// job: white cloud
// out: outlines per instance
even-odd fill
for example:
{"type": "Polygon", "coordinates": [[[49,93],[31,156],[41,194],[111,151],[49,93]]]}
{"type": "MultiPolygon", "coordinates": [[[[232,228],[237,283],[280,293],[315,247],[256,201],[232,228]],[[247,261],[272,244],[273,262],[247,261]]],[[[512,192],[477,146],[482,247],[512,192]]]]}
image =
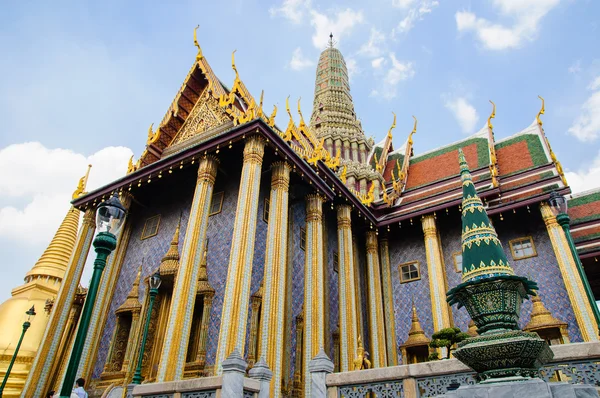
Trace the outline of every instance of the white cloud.
{"type": "Polygon", "coordinates": [[[370,57],[377,57],[381,55],[383,51],[382,48],[385,42],[385,35],[380,31],[375,28],[371,28],[370,36],[368,42],[362,45],[357,53],[370,57]]]}
{"type": "Polygon", "coordinates": [[[334,39],[339,41],[351,32],[355,26],[363,22],[364,18],[362,11],[356,11],[347,7],[347,9],[335,12],[331,17],[321,13],[313,9],[310,10],[311,20],[311,24],[314,28],[314,33],[312,37],[313,44],[317,49],[322,50],[327,47],[330,33],[334,33],[334,39]]]}
{"type": "Polygon", "coordinates": [[[445,107],[449,109],[453,113],[461,128],[464,133],[472,133],[479,119],[476,109],[471,105],[465,97],[455,97],[453,98],[448,98],[445,103],[445,107]]]}
{"type": "Polygon", "coordinates": [[[392,31],[392,38],[398,34],[406,33],[412,29],[417,21],[422,20],[425,15],[431,13],[435,7],[439,6],[439,1],[433,0],[398,0],[394,1],[394,6],[401,8],[408,9],[406,16],[404,17],[392,31]]]}
{"type": "Polygon", "coordinates": [[[573,193],[582,192],[593,188],[600,187],[600,153],[598,153],[589,167],[580,170],[577,172],[566,171],[565,175],[573,193]]]}
{"type": "Polygon", "coordinates": [[[307,10],[310,6],[310,0],[284,0],[281,7],[272,7],[268,10],[272,18],[273,17],[280,15],[287,19],[296,24],[300,24],[307,10]]]}
{"type": "Polygon", "coordinates": [[[590,97],[585,101],[581,107],[580,114],[575,120],[572,126],[567,131],[581,141],[586,142],[594,141],[600,137],[600,75],[592,81],[588,87],[588,89],[593,91],[590,97]]]}
{"type": "Polygon", "coordinates": [[[380,58],[373,59],[371,62],[372,67],[375,69],[381,68],[385,63],[385,58],[383,57],[378,57],[380,58]]]}
{"type": "Polygon", "coordinates": [[[577,60],[576,62],[571,65],[568,69],[568,71],[569,73],[577,75],[578,74],[582,71],[581,64],[581,60],[577,60]]]}
{"type": "Polygon", "coordinates": [[[87,190],[95,189],[125,174],[129,157],[133,154],[130,149],[123,147],[108,147],[88,156],[66,149],[50,149],[37,142],[10,145],[0,150],[0,170],[11,170],[11,173],[0,173],[0,200],[22,203],[15,205],[0,207],[0,239],[33,246],[48,243],[66,214],[72,194],[76,187],[80,177],[84,175],[88,164],[92,164],[87,190]]]}
{"type": "Polygon", "coordinates": [[[292,70],[299,71],[305,69],[314,65],[314,62],[304,56],[300,47],[297,47],[292,54],[292,58],[289,64],[292,70]]]}
{"type": "Polygon", "coordinates": [[[513,22],[511,26],[495,23],[487,19],[478,17],[470,11],[459,11],[455,15],[458,32],[473,32],[484,47],[491,50],[501,50],[520,47],[527,41],[532,41],[536,39],[540,23],[544,16],[559,4],[560,0],[492,0],[493,5],[498,9],[501,16],[511,19],[513,22]]]}
{"type": "Polygon", "coordinates": [[[391,100],[397,96],[397,87],[401,81],[411,79],[415,74],[415,70],[412,62],[402,62],[397,59],[394,53],[389,53],[390,68],[384,71],[383,66],[387,66],[387,60],[383,59],[377,59],[372,61],[372,65],[375,69],[380,71],[381,78],[379,84],[380,88],[371,90],[370,96],[379,96],[387,100],[391,100]]]}

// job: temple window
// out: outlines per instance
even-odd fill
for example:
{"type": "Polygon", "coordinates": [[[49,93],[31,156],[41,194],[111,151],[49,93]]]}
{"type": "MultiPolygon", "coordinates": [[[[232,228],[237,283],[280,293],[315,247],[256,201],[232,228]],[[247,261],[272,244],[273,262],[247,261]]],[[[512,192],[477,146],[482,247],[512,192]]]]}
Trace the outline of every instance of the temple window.
{"type": "Polygon", "coordinates": [[[263,216],[263,221],[267,224],[269,220],[270,202],[269,198],[264,197],[263,216]]]}
{"type": "Polygon", "coordinates": [[[300,229],[300,248],[303,250],[305,250],[306,246],[306,229],[302,227],[300,229]]]}
{"type": "Polygon", "coordinates": [[[224,192],[222,191],[213,194],[210,209],[209,216],[211,216],[220,213],[222,209],[223,200],[224,196],[224,192]]]}
{"type": "Polygon", "coordinates": [[[455,270],[456,272],[461,273],[462,271],[462,252],[457,252],[453,253],[453,259],[455,270]]]}
{"type": "Polygon", "coordinates": [[[339,257],[338,253],[334,251],[333,254],[333,269],[335,273],[339,272],[339,257]]]}
{"type": "Polygon", "coordinates": [[[141,240],[143,240],[154,236],[157,235],[159,227],[161,217],[160,215],[156,215],[147,219],[145,223],[141,237],[141,240]]]}
{"type": "Polygon", "coordinates": [[[533,241],[532,237],[524,237],[512,240],[509,243],[513,259],[516,260],[524,259],[532,257],[537,256],[537,253],[533,241]]]}
{"type": "Polygon", "coordinates": [[[419,262],[415,261],[416,262],[412,262],[399,265],[400,277],[401,283],[405,283],[421,279],[420,278],[419,262]]]}

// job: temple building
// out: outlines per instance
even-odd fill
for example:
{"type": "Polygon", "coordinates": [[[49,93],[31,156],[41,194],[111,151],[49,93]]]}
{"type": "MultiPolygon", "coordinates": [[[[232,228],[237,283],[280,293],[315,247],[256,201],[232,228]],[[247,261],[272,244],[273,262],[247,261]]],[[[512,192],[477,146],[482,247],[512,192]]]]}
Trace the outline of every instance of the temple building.
{"type": "MultiPolygon", "coordinates": [[[[163,281],[150,316],[150,326],[142,362],[144,384],[219,375],[224,360],[237,349],[251,367],[262,357],[272,372],[271,397],[297,397],[309,395],[308,363],[322,349],[334,360],[336,372],[354,370],[359,349],[368,351],[371,366],[377,368],[425,361],[431,352],[428,345],[434,331],[454,326],[473,335],[477,333],[466,310],[449,307],[445,292],[461,283],[463,265],[461,248],[462,187],[457,153],[461,148],[471,168],[472,179],[515,273],[538,282],[539,297],[523,305],[519,326],[537,332],[552,345],[598,340],[598,325],[568,242],[547,202],[551,192],[570,195],[569,187],[542,126],[543,109],[529,111],[534,122],[515,135],[496,140],[494,130],[495,104],[483,128],[471,137],[419,154],[417,119],[395,118],[383,141],[377,143],[365,135],[352,101],[347,69],[342,53],[332,44],[321,53],[317,68],[312,114],[306,122],[299,105],[295,123],[288,100],[284,125],[274,123],[278,110],[263,111],[263,94],[253,97],[244,84],[233,59],[234,78],[230,89],[216,76],[196,40],[197,56],[160,125],[150,128],[143,153],[122,178],[91,192],[75,194],[72,209],[46,252],[60,251],[49,266],[46,253],[0,310],[0,377],[21,325],[7,319],[34,303],[41,311],[47,297],[55,303],[30,329],[19,373],[14,375],[5,396],[39,397],[60,386],[65,359],[64,348],[73,327],[69,317],[77,301],[79,280],[94,234],[94,215],[97,205],[117,192],[128,214],[102,278],[77,376],[89,380],[88,390],[95,396],[131,382],[141,345],[143,322],[149,303],[148,278],[159,269],[163,281]],[[78,234],[78,214],[84,213],[78,234]],[[395,146],[393,132],[403,144],[395,146]]],[[[600,296],[596,255],[600,252],[600,194],[596,192],[571,198],[573,234],[596,296],[600,296]]]]}

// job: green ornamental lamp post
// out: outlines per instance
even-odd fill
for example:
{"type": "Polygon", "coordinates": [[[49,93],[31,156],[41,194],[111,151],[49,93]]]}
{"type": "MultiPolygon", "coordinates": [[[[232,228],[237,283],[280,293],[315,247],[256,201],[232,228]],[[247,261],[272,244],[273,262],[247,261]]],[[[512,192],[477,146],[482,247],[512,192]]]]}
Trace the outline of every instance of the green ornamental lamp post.
{"type": "Polygon", "coordinates": [[[567,240],[579,274],[584,286],[585,291],[596,320],[598,327],[600,327],[600,311],[599,311],[590,285],[584,270],[575,246],[570,230],[570,218],[567,213],[568,206],[566,198],[555,191],[551,191],[549,201],[550,207],[558,223],[563,228],[567,240]]]}
{"type": "Polygon", "coordinates": [[[480,383],[507,380],[522,380],[538,376],[538,369],[553,357],[553,353],[545,341],[536,334],[520,331],[518,324],[521,303],[538,289],[536,283],[524,277],[517,276],[509,263],[497,234],[477,193],[467,164],[463,152],[459,150],[460,171],[463,191],[462,210],[462,250],[463,260],[462,283],[447,292],[447,300],[450,305],[458,304],[458,308],[465,307],[478,329],[479,336],[467,339],[459,344],[454,356],[477,372],[480,383]]]}
{"type": "Polygon", "coordinates": [[[161,284],[161,280],[159,271],[158,270],[149,278],[149,304],[147,312],[146,317],[144,328],[143,336],[138,357],[137,365],[135,373],[132,380],[132,384],[141,384],[142,378],[141,374],[143,358],[147,337],[151,315],[154,301],[158,293],[158,290],[161,284]]]}
{"type": "Polygon", "coordinates": [[[94,269],[92,278],[85,302],[76,336],[60,394],[60,398],[68,398],[70,397],[81,357],[91,318],[102,274],[106,265],[106,261],[111,252],[115,249],[117,241],[116,237],[125,219],[126,211],[115,193],[112,197],[98,205],[96,221],[98,233],[93,241],[93,245],[97,254],[94,264],[94,269]]]}
{"type": "Polygon", "coordinates": [[[32,306],[29,310],[24,313],[27,315],[27,320],[23,324],[23,329],[19,340],[10,363],[6,371],[6,373],[2,383],[0,386],[0,397],[2,397],[5,386],[7,382],[13,366],[16,359],[22,342],[25,334],[28,329],[31,325],[32,320],[36,314],[34,306],[32,306]]]}

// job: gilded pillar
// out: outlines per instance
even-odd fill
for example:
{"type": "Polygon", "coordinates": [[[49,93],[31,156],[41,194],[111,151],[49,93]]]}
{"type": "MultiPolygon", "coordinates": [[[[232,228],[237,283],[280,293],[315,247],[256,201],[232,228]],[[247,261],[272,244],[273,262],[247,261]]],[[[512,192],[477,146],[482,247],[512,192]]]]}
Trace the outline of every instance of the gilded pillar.
{"type": "Polygon", "coordinates": [[[380,238],[379,247],[381,266],[381,276],[384,308],[387,355],[387,366],[397,366],[397,349],[396,344],[395,321],[392,283],[391,272],[391,266],[390,262],[388,237],[386,236],[380,238]]]}
{"type": "Polygon", "coordinates": [[[434,332],[442,329],[451,327],[450,315],[448,306],[446,302],[446,287],[444,275],[445,271],[443,265],[441,257],[441,243],[440,243],[434,216],[428,215],[422,217],[422,226],[424,233],[425,246],[430,289],[431,305],[433,320],[434,332]]]}
{"type": "Polygon", "coordinates": [[[338,205],[337,210],[338,242],[338,255],[339,263],[338,267],[339,311],[340,357],[339,367],[342,372],[353,370],[353,362],[357,345],[357,307],[354,272],[355,272],[355,267],[352,243],[351,218],[351,206],[347,205],[338,205]]]}
{"type": "Polygon", "coordinates": [[[263,357],[273,374],[270,384],[270,397],[279,397],[281,393],[281,387],[285,330],[281,327],[285,322],[285,309],[287,272],[286,271],[288,239],[288,193],[290,177],[290,166],[285,162],[277,162],[272,165],[271,170],[270,214],[267,233],[263,285],[264,289],[260,333],[261,347],[259,357],[263,357]]]}
{"type": "MultiPolygon", "coordinates": [[[[96,361],[97,353],[101,334],[109,314],[110,305],[126,251],[131,233],[132,223],[127,218],[117,237],[117,246],[115,252],[108,258],[106,268],[102,275],[101,281],[98,292],[96,305],[94,305],[89,327],[89,331],[86,337],[78,371],[78,377],[82,377],[86,380],[91,380],[94,365],[96,361]]],[[[129,211],[132,201],[133,196],[129,193],[121,193],[120,199],[124,207],[129,211]]]]}
{"type": "Polygon", "coordinates": [[[387,366],[386,343],[382,293],[381,284],[381,276],[380,272],[377,236],[375,231],[366,231],[366,248],[368,288],[368,297],[370,338],[372,349],[371,357],[372,359],[372,366],[375,368],[387,366]]]}
{"type": "Polygon", "coordinates": [[[71,310],[71,305],[74,301],[76,293],[93,238],[95,229],[95,209],[91,208],[85,212],[74,250],[72,254],[57,297],[54,304],[45,332],[28,376],[23,392],[23,397],[40,397],[46,395],[51,386],[49,384],[51,370],[56,368],[54,363],[71,310]]]}
{"type": "MultiPolygon", "coordinates": [[[[363,323],[364,316],[363,312],[361,290],[360,276],[358,259],[359,257],[357,239],[356,235],[353,235],[352,240],[352,250],[355,261],[353,261],[354,269],[354,281],[355,293],[356,307],[357,336],[359,337],[364,336],[363,323]]],[[[358,346],[358,341],[356,346],[352,348],[353,355],[356,355],[358,346]]],[[[349,369],[352,370],[354,367],[353,362],[349,369]]]]}
{"type": "Polygon", "coordinates": [[[304,295],[304,356],[303,360],[304,376],[304,396],[310,396],[311,388],[311,379],[308,366],[313,357],[317,355],[320,349],[324,349],[324,334],[325,330],[324,313],[324,295],[323,246],[322,213],[323,199],[319,194],[312,194],[306,196],[306,239],[305,262],[304,295]]]}
{"type": "Polygon", "coordinates": [[[184,242],[179,270],[175,282],[164,342],[161,354],[157,377],[157,381],[161,382],[182,379],[192,322],[193,306],[197,292],[198,279],[201,257],[205,242],[212,194],[217,172],[218,158],[209,155],[200,160],[197,180],[184,242]]]}
{"type": "Polygon", "coordinates": [[[598,329],[592,309],[585,293],[583,282],[580,277],[577,268],[573,255],[563,229],[557,222],[548,204],[544,203],[540,205],[541,213],[545,223],[559,266],[560,271],[568,294],[571,305],[584,341],[598,341],[598,329]]]}
{"type": "Polygon", "coordinates": [[[264,152],[264,142],[259,136],[252,136],[246,140],[243,157],[243,165],[235,217],[232,242],[225,290],[218,346],[215,363],[216,374],[221,374],[221,366],[223,361],[237,348],[240,353],[244,352],[246,335],[247,315],[247,310],[250,297],[250,287],[256,228],[261,170],[264,152]]]}

